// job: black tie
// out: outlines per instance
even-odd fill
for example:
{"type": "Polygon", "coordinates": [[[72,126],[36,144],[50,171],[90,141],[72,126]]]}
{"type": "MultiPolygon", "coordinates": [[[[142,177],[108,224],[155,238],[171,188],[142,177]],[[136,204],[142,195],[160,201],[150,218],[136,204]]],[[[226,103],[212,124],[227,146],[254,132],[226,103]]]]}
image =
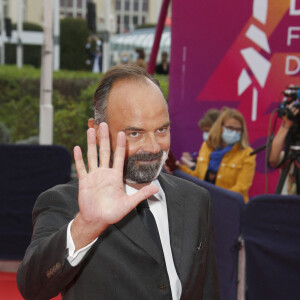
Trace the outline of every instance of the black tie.
{"type": "Polygon", "coordinates": [[[163,253],[163,251],[159,234],[156,222],[154,217],[149,207],[147,200],[143,200],[136,208],[138,213],[144,225],[150,234],[152,238],[157,245],[161,250],[163,253]]]}

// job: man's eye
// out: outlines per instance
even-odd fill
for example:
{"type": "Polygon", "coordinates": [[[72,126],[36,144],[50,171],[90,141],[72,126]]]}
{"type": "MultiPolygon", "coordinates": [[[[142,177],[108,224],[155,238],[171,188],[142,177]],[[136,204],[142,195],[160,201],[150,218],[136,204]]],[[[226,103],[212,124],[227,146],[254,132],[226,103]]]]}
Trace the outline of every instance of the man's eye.
{"type": "Polygon", "coordinates": [[[131,132],[130,131],[129,136],[134,138],[138,137],[140,133],[138,132],[131,132]]]}
{"type": "Polygon", "coordinates": [[[156,131],[159,133],[164,133],[168,131],[170,129],[168,128],[160,128],[156,131]]]}

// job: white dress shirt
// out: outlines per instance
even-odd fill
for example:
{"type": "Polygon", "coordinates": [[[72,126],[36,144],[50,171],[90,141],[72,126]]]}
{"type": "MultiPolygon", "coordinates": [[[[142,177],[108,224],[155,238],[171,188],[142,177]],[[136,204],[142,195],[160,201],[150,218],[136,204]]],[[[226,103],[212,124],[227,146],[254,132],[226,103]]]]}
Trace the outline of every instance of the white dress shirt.
{"type": "MultiPolygon", "coordinates": [[[[156,180],[150,183],[156,185],[159,189],[158,193],[148,199],[149,207],[156,221],[161,241],[168,274],[169,278],[172,295],[173,300],[179,300],[182,292],[182,286],[179,278],[176,271],[173,259],[170,242],[167,206],[164,190],[161,187],[158,180],[156,180]]],[[[83,248],[78,250],[74,254],[75,246],[71,234],[70,229],[73,219],[69,224],[67,231],[67,248],[69,249],[69,253],[68,260],[72,266],[76,266],[81,260],[97,239],[96,239],[91,243],[83,248]]],[[[125,184],[125,191],[127,195],[131,195],[137,192],[137,190],[130,186],[125,184]]]]}

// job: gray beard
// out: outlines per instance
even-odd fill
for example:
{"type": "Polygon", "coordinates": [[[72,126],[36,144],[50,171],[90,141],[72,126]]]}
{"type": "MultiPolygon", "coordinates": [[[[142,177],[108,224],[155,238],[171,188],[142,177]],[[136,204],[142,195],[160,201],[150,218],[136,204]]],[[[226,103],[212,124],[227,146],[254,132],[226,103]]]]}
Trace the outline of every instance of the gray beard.
{"type": "Polygon", "coordinates": [[[137,153],[129,157],[125,164],[124,169],[124,178],[127,183],[139,183],[137,184],[145,183],[149,183],[156,179],[160,173],[163,166],[168,157],[168,151],[162,151],[155,154],[147,152],[137,153]],[[158,160],[152,164],[142,165],[137,164],[140,161],[147,161],[158,160]]]}

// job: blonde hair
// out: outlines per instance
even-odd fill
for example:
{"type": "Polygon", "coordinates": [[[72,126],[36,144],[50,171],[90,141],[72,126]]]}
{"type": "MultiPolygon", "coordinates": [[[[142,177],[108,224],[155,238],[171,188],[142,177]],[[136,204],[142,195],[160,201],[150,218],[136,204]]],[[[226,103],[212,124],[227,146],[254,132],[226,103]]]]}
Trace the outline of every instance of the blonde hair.
{"type": "Polygon", "coordinates": [[[222,135],[224,122],[231,118],[235,119],[240,122],[242,126],[241,139],[239,143],[241,148],[244,149],[249,146],[248,139],[248,135],[245,121],[243,116],[238,110],[229,108],[223,110],[216,121],[214,123],[212,127],[209,132],[209,136],[207,142],[208,146],[214,149],[218,147],[222,147],[222,135]]]}

